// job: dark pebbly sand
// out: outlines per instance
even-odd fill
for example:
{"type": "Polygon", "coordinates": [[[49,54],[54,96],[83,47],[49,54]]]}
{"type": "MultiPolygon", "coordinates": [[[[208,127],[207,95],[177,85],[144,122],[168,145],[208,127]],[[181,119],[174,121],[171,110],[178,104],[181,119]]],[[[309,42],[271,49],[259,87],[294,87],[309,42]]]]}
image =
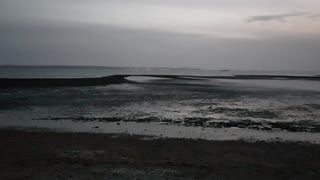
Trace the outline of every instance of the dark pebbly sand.
{"type": "Polygon", "coordinates": [[[29,132],[17,130],[3,129],[0,133],[0,179],[48,179],[52,180],[59,179],[156,179],[253,179],[320,179],[320,145],[304,143],[257,142],[253,143],[241,141],[215,141],[180,139],[154,139],[149,137],[122,135],[77,133],[29,132]]]}

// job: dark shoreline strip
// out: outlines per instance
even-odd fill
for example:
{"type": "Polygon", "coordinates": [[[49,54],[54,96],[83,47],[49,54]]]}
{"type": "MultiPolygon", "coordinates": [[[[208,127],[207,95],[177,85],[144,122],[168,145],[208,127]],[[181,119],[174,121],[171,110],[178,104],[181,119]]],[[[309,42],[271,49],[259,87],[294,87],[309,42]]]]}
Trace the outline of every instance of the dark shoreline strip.
{"type": "Polygon", "coordinates": [[[38,78],[22,79],[24,78],[16,79],[10,79],[8,78],[4,79],[4,78],[0,79],[0,88],[24,87],[69,87],[90,86],[96,86],[103,85],[116,84],[127,83],[131,82],[125,79],[126,76],[122,76],[114,75],[115,76],[110,76],[98,78],[38,78]]]}
{"type": "Polygon", "coordinates": [[[67,87],[90,86],[97,86],[114,84],[129,83],[137,83],[132,81],[127,80],[126,77],[134,76],[143,77],[165,78],[176,79],[186,79],[184,80],[190,79],[194,80],[198,78],[199,79],[223,79],[246,80],[272,80],[276,79],[281,80],[307,80],[320,81],[320,76],[296,76],[262,75],[245,75],[223,76],[204,76],[182,75],[114,75],[110,76],[94,78],[0,78],[0,88],[4,88],[27,87],[67,87]]]}

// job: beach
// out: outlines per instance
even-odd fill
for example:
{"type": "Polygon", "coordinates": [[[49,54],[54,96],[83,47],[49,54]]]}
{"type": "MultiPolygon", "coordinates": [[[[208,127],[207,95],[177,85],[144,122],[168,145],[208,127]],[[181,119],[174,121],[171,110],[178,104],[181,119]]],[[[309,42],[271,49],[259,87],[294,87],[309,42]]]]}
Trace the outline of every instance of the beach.
{"type": "Polygon", "coordinates": [[[225,1],[211,0],[54,0],[0,0],[0,180],[203,180],[320,180],[320,1],[310,0],[261,0],[229,0],[225,1]]]}
{"type": "Polygon", "coordinates": [[[134,69],[126,69],[127,74],[117,68],[109,68],[90,69],[71,67],[62,70],[56,67],[43,73],[43,67],[33,67],[35,71],[29,71],[30,67],[23,71],[14,70],[2,73],[0,93],[0,179],[179,179],[320,179],[320,155],[320,85],[319,76],[298,74],[294,75],[285,72],[260,74],[229,72],[210,72],[198,70],[174,69],[165,71],[158,69],[154,70],[158,75],[147,74],[147,70],[134,73],[134,69]],[[93,76],[94,71],[102,73],[105,71],[119,72],[109,76],[93,76]],[[25,77],[17,72],[32,73],[25,77]],[[8,79],[15,72],[17,77],[8,79]],[[180,73],[168,75],[168,71],[180,73]]]}
{"type": "Polygon", "coordinates": [[[292,142],[267,142],[261,141],[253,143],[242,141],[214,141],[168,138],[154,139],[143,136],[133,136],[122,134],[61,133],[38,131],[7,130],[0,130],[0,146],[1,168],[0,179],[7,179],[132,179],[320,179],[320,145],[292,142]]]}

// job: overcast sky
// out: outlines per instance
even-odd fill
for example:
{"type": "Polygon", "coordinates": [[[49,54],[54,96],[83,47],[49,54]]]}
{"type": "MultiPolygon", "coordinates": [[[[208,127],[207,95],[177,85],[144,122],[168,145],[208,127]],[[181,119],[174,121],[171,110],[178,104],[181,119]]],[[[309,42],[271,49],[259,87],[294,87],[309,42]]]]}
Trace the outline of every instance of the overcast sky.
{"type": "Polygon", "coordinates": [[[0,64],[51,65],[87,65],[120,66],[169,67],[186,67],[220,69],[271,70],[320,70],[320,1],[316,0],[0,0],[0,64]]]}

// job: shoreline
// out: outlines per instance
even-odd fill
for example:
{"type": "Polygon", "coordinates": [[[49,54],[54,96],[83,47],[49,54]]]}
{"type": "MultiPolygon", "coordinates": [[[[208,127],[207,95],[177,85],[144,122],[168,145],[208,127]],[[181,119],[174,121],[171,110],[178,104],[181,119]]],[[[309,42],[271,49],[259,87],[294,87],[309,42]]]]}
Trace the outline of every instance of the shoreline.
{"type": "Polygon", "coordinates": [[[156,122],[119,122],[99,122],[95,121],[83,122],[75,122],[70,120],[58,121],[50,120],[44,121],[40,120],[26,121],[11,121],[11,123],[1,124],[0,130],[16,130],[42,132],[65,133],[77,133],[110,134],[121,134],[137,136],[145,136],[157,138],[192,139],[200,139],[212,141],[237,141],[239,140],[247,142],[255,142],[259,141],[272,142],[292,142],[299,143],[297,142],[316,144],[320,144],[319,133],[301,132],[275,131],[266,131],[250,129],[236,128],[223,128],[199,127],[175,125],[156,122]]]}
{"type": "Polygon", "coordinates": [[[37,132],[29,132],[20,130],[0,129],[0,166],[2,170],[0,174],[0,179],[151,179],[252,179],[320,179],[320,145],[298,142],[271,142],[259,141],[255,142],[233,141],[217,141],[182,139],[170,138],[152,139],[145,136],[138,136],[119,134],[108,134],[37,132]]]}

